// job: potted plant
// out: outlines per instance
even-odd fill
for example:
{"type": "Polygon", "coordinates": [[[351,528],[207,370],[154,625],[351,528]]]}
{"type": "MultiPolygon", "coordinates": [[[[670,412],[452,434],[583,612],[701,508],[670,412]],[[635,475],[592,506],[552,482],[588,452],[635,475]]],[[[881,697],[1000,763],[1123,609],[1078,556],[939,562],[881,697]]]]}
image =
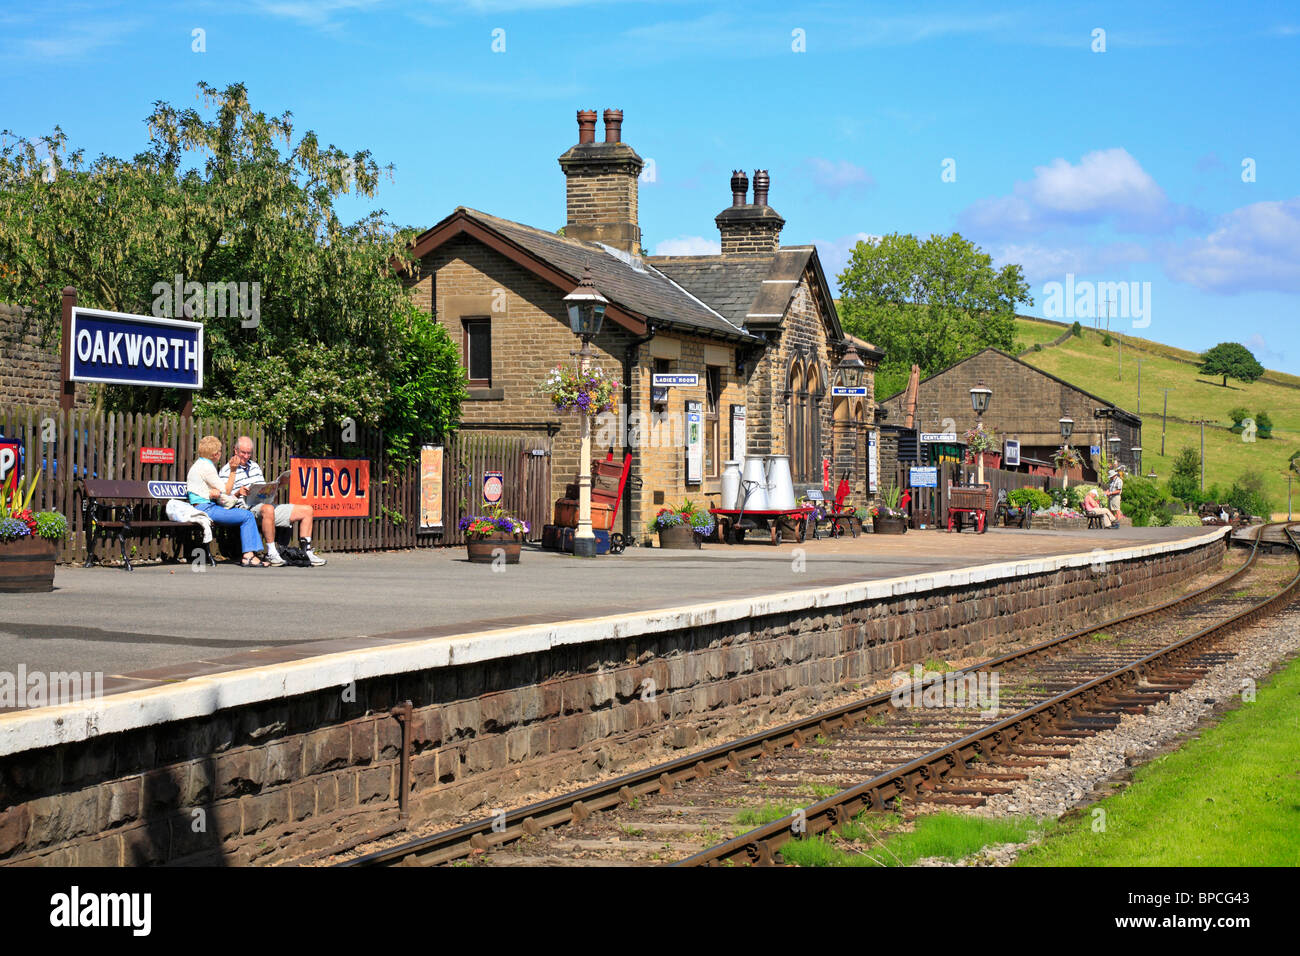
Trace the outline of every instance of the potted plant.
{"type": "Polygon", "coordinates": [[[523,537],[530,529],[527,522],[505,514],[503,509],[498,506],[489,509],[482,515],[468,515],[460,519],[458,527],[465,534],[468,558],[471,563],[493,563],[499,550],[504,552],[505,563],[519,564],[523,537]]]}
{"type": "Polygon", "coordinates": [[[984,455],[984,465],[993,468],[999,467],[1001,463],[1000,443],[996,431],[984,428],[983,422],[966,432],[966,463],[971,464],[977,463],[980,453],[984,455]]]}
{"type": "Polygon", "coordinates": [[[897,507],[902,493],[896,483],[892,483],[880,493],[883,503],[872,507],[871,511],[873,532],[880,534],[905,534],[907,529],[906,515],[897,507]]]}
{"type": "Polygon", "coordinates": [[[33,513],[29,507],[39,475],[36,475],[24,496],[17,480],[7,501],[0,494],[0,592],[44,592],[53,590],[56,552],[55,543],[66,535],[69,526],[63,515],[53,511],[33,513]]]}
{"type": "Polygon", "coordinates": [[[716,526],[712,515],[707,511],[701,511],[691,500],[687,499],[677,508],[662,508],[657,514],[652,525],[659,535],[659,547],[669,549],[700,549],[703,539],[713,534],[716,526]]]}

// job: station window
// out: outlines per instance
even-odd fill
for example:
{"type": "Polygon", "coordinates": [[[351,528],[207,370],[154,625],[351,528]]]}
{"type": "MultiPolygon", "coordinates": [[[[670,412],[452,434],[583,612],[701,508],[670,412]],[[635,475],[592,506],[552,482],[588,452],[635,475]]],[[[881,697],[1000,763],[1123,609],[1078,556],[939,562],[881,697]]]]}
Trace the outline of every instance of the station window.
{"type": "Polygon", "coordinates": [[[463,342],[463,353],[470,385],[485,387],[491,384],[491,324],[488,318],[471,318],[463,320],[464,333],[463,342]]]}

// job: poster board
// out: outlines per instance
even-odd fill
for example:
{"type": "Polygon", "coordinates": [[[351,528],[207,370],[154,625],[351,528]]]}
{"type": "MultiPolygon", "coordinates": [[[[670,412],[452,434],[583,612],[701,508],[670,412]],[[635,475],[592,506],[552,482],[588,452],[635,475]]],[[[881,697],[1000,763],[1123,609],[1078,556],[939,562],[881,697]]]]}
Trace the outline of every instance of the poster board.
{"type": "Polygon", "coordinates": [[[873,493],[878,492],[879,466],[879,430],[873,430],[868,437],[868,492],[873,493]]]}
{"type": "Polygon", "coordinates": [[[702,403],[698,401],[686,401],[687,440],[686,445],[686,484],[698,484],[702,483],[703,463],[703,424],[702,403]]]}
{"type": "Polygon", "coordinates": [[[315,518],[348,517],[368,517],[370,508],[369,490],[370,464],[369,459],[290,458],[289,503],[311,505],[315,518]]]}
{"type": "Polygon", "coordinates": [[[425,445],[421,447],[420,460],[420,522],[419,526],[421,531],[435,531],[443,529],[442,503],[444,456],[444,446],[425,445]]]}
{"type": "Polygon", "coordinates": [[[747,453],[746,434],[746,406],[732,404],[730,408],[730,424],[731,432],[730,459],[738,461],[743,463],[747,453]]]}

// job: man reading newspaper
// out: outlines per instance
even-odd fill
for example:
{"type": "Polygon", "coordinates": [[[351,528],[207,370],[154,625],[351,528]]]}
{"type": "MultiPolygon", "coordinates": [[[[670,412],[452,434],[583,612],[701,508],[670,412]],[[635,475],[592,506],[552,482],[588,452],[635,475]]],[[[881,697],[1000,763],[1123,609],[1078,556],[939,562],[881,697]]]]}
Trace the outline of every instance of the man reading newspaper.
{"type": "Polygon", "coordinates": [[[278,551],[275,539],[275,527],[291,527],[293,522],[299,522],[299,539],[302,549],[313,566],[325,565],[326,561],[315,554],[311,541],[313,511],[309,505],[275,504],[274,500],[279,491],[281,481],[287,478],[287,472],[268,482],[260,466],[252,459],[253,443],[250,437],[242,436],[236,441],[233,460],[240,462],[233,472],[233,488],[231,467],[229,462],[220,469],[217,477],[226,482],[237,501],[237,506],[251,509],[258,519],[266,544],[267,560],[273,566],[282,566],[286,563],[278,551]]]}

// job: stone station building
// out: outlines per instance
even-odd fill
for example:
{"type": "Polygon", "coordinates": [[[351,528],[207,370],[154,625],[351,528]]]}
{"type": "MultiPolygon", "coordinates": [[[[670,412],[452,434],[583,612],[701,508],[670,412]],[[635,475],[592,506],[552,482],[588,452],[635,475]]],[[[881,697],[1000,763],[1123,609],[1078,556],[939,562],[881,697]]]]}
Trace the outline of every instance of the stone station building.
{"type": "Polygon", "coordinates": [[[815,247],[779,245],[784,219],[768,204],[770,176],[756,170],[752,203],[746,174],[731,175],[731,203],[714,219],[721,235],[721,253],[709,256],[646,256],[641,245],[637,190],[644,161],[622,138],[622,111],[604,111],[604,142],[595,142],[596,111],[578,111],[578,141],[558,159],[566,181],[567,221],[561,235],[461,206],[417,238],[414,251],[421,270],[409,280],[416,305],[431,311],[460,344],[471,387],[461,415],[468,426],[507,435],[553,434],[552,500],[577,473],[581,424],[575,415],[557,413],[538,386],[555,366],[572,362],[579,341],[569,328],[564,300],[589,268],[595,286],[610,302],[603,327],[592,342],[593,362],[624,384],[620,413],[593,425],[593,459],[632,454],[632,473],[616,530],[646,541],[657,509],[690,498],[701,504],[717,501],[724,462],[751,454],[788,454],[797,492],[822,484],[823,460],[834,474],[849,473],[860,501],[866,501],[867,433],[875,421],[871,374],[884,354],[865,343],[854,343],[865,366],[865,398],[832,398],[838,366],[848,347],[815,247]],[[702,473],[689,475],[685,442],[689,412],[701,414],[702,473]],[[696,375],[694,386],[651,387],[654,374],[696,375]]]}

